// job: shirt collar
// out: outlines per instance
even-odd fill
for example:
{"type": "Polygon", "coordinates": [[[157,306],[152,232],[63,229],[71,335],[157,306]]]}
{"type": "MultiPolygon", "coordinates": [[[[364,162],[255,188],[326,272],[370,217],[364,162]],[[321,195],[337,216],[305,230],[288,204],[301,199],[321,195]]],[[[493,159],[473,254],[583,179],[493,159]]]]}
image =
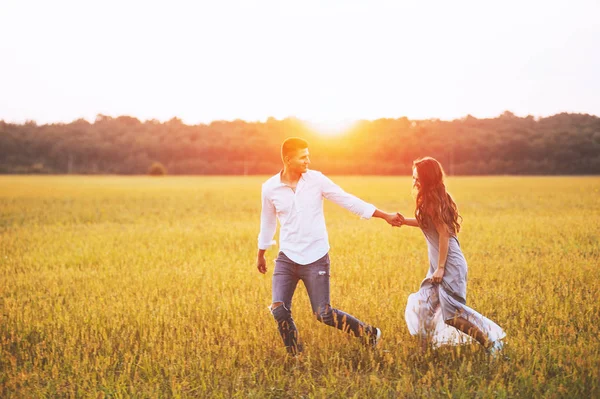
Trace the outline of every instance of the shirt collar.
{"type": "MultiPolygon", "coordinates": [[[[278,173],[278,182],[280,186],[286,186],[286,184],[282,182],[281,177],[282,177],[283,169],[278,173]]],[[[307,172],[305,172],[301,174],[300,180],[306,180],[305,176],[307,172]]]]}

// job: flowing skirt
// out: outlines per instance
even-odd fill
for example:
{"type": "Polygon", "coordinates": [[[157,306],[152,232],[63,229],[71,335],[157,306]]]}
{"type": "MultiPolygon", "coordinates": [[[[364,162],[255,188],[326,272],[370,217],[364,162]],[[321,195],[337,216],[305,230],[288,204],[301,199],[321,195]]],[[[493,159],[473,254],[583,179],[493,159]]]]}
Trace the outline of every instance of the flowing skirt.
{"type": "Polygon", "coordinates": [[[471,337],[455,328],[446,324],[445,321],[457,316],[466,319],[478,327],[488,338],[490,342],[503,338],[507,335],[497,324],[465,305],[464,301],[450,294],[440,285],[433,285],[430,280],[426,278],[418,292],[409,295],[405,314],[405,318],[411,335],[417,335],[429,338],[434,346],[467,344],[473,341],[471,337]]]}

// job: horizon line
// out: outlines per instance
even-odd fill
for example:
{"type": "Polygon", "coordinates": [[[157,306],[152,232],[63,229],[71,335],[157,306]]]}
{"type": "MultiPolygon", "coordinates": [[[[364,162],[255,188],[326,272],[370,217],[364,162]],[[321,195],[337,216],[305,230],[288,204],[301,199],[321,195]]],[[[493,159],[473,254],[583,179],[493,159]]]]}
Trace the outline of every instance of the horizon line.
{"type": "MultiPolygon", "coordinates": [[[[185,125],[189,126],[210,125],[214,123],[224,123],[243,122],[253,124],[265,124],[272,120],[278,121],[297,120],[306,123],[318,123],[322,121],[291,115],[281,118],[270,116],[265,118],[259,119],[248,120],[240,118],[226,119],[215,119],[208,121],[199,121],[195,123],[191,123],[178,116],[173,116],[167,119],[149,118],[143,119],[137,116],[123,114],[115,116],[101,113],[97,113],[94,119],[83,117],[76,118],[69,121],[59,120],[39,122],[33,118],[28,118],[17,121],[0,118],[0,121],[7,124],[20,125],[34,124],[39,126],[50,125],[66,125],[83,120],[90,124],[95,124],[99,117],[106,117],[112,119],[117,119],[123,117],[135,119],[142,123],[146,123],[156,121],[162,124],[167,123],[173,120],[179,120],[185,125]]],[[[368,122],[374,122],[380,120],[398,120],[405,119],[416,122],[423,121],[430,121],[451,122],[464,120],[470,118],[481,120],[490,119],[498,119],[505,115],[523,119],[533,117],[535,121],[563,114],[574,115],[585,115],[600,118],[600,115],[591,114],[586,112],[564,111],[546,115],[535,115],[531,114],[523,115],[518,115],[509,110],[492,117],[483,117],[469,114],[451,119],[446,119],[435,117],[410,119],[407,115],[403,115],[394,117],[384,116],[377,118],[341,118],[337,120],[351,123],[368,122]]]]}

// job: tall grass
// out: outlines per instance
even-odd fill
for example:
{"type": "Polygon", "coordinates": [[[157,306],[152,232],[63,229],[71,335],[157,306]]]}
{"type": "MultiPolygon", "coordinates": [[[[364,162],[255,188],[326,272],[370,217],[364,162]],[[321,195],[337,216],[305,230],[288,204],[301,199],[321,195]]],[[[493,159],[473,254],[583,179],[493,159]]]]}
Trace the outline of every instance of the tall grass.
{"type": "MultiPolygon", "coordinates": [[[[380,220],[363,221],[330,203],[324,205],[332,248],[332,305],[382,328],[385,337],[378,351],[370,351],[349,336],[319,323],[312,315],[305,290],[300,284],[294,298],[293,312],[306,350],[301,359],[287,359],[270,312],[270,280],[276,249],[268,251],[269,271],[264,277],[255,268],[262,177],[60,177],[0,176],[0,397],[236,397],[240,398],[319,397],[600,397],[600,278],[600,177],[522,177],[449,178],[449,187],[465,220],[459,239],[469,264],[468,303],[507,330],[506,359],[491,361],[478,345],[439,349],[420,356],[417,342],[408,334],[403,315],[408,294],[417,290],[427,268],[425,240],[417,229],[393,229],[380,220]]],[[[385,210],[413,213],[409,178],[377,177],[333,177],[342,187],[385,210]]]]}

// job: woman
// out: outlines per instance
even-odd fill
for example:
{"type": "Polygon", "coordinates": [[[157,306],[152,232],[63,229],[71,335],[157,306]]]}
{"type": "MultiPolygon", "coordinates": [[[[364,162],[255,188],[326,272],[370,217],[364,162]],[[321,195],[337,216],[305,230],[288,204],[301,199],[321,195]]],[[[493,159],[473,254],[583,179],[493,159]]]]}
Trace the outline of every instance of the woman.
{"type": "Polygon", "coordinates": [[[446,326],[451,326],[475,339],[491,353],[496,355],[503,347],[501,339],[506,335],[499,326],[466,305],[467,264],[460,247],[457,237],[462,219],[454,201],[444,186],[444,174],[441,164],[430,156],[413,161],[413,188],[416,193],[416,202],[415,219],[405,219],[403,224],[421,228],[426,238],[430,265],[428,273],[418,292],[410,296],[406,312],[406,320],[412,334],[420,337],[423,351],[426,347],[428,339],[437,344],[461,342],[460,334],[452,334],[456,331],[446,326]]]}

